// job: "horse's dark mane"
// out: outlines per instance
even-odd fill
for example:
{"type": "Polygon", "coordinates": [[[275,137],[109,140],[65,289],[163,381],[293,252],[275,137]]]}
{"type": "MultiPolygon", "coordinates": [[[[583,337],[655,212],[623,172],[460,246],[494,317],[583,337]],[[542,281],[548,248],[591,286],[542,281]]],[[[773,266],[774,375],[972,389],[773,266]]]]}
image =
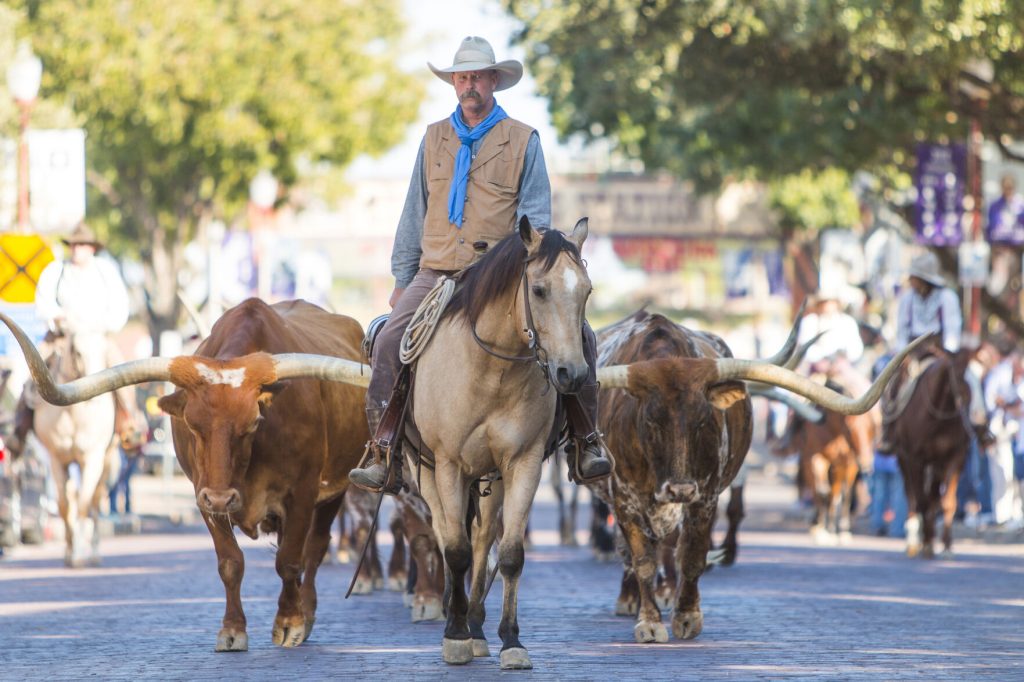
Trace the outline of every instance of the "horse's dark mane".
{"type": "MultiPolygon", "coordinates": [[[[512,288],[519,285],[526,265],[525,260],[528,251],[518,232],[514,232],[489,249],[481,259],[463,272],[459,286],[445,309],[444,317],[462,317],[472,325],[476,323],[485,308],[488,304],[504,295],[512,288]]],[[[556,230],[545,230],[542,234],[540,247],[534,258],[542,263],[543,271],[546,272],[552,268],[561,253],[568,252],[576,263],[582,262],[577,246],[556,230]]]]}

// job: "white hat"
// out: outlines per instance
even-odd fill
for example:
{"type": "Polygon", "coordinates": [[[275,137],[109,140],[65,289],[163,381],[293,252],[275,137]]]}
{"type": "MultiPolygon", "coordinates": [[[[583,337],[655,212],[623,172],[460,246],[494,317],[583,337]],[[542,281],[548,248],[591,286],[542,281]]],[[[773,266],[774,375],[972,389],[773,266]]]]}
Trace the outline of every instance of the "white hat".
{"type": "Polygon", "coordinates": [[[918,278],[936,287],[942,287],[946,286],[946,282],[941,273],[938,258],[929,250],[914,257],[911,262],[909,270],[909,276],[918,278]]]}
{"type": "Polygon", "coordinates": [[[477,36],[467,36],[462,42],[454,57],[452,67],[440,69],[427,62],[434,74],[449,84],[453,83],[452,74],[460,72],[483,70],[494,70],[498,72],[498,81],[495,91],[504,90],[513,86],[521,79],[523,72],[523,66],[518,60],[507,60],[496,63],[494,52],[487,40],[477,36]]]}

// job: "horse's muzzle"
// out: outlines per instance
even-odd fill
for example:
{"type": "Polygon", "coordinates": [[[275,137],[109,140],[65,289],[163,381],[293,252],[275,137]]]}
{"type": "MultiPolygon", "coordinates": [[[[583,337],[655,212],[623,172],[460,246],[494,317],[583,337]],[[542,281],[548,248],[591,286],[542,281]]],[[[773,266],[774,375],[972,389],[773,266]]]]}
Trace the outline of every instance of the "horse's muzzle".
{"type": "Polygon", "coordinates": [[[209,488],[204,488],[197,494],[197,503],[202,510],[212,513],[221,514],[225,513],[230,514],[238,512],[242,506],[242,497],[238,490],[231,488],[224,490],[213,490],[209,488]]]}
{"type": "Polygon", "coordinates": [[[551,369],[550,374],[551,381],[557,391],[563,394],[573,394],[579,392],[585,383],[588,376],[589,370],[586,364],[576,365],[565,364],[567,365],[556,365],[551,369]]]}

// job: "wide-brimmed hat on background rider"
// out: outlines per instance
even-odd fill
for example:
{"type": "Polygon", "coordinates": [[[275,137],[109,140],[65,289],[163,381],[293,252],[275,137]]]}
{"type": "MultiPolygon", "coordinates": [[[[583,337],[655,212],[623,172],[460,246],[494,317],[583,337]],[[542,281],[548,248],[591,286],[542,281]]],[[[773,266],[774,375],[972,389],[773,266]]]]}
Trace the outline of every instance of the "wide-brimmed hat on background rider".
{"type": "Polygon", "coordinates": [[[919,279],[935,287],[943,287],[947,286],[946,280],[941,273],[939,262],[937,256],[930,251],[926,251],[917,255],[912,259],[909,270],[908,276],[919,279]]]}
{"type": "Polygon", "coordinates": [[[62,243],[69,247],[80,245],[90,245],[97,251],[103,250],[104,246],[95,233],[84,221],[80,221],[69,234],[61,239],[62,243]]]}
{"type": "Polygon", "coordinates": [[[435,75],[447,83],[452,84],[453,74],[470,71],[492,70],[498,72],[498,81],[495,91],[499,91],[507,89],[518,83],[523,74],[523,66],[519,61],[510,59],[497,62],[492,48],[488,41],[478,36],[466,36],[455,53],[452,66],[445,68],[439,68],[428,62],[429,67],[435,75]]]}

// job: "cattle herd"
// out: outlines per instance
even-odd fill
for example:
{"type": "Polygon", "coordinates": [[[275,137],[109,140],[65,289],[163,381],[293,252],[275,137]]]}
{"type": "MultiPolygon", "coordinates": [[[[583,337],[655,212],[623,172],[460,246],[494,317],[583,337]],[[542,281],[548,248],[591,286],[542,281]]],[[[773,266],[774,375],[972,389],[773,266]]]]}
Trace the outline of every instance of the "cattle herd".
{"type": "MultiPolygon", "coordinates": [[[[197,505],[213,539],[227,601],[215,651],[245,651],[249,643],[241,596],[244,559],[233,532],[277,534],[276,569],[282,584],[271,636],[277,646],[298,646],[309,636],[316,619],[316,572],[328,551],[331,528],[341,509],[361,533],[344,552],[355,553],[371,542],[353,589],[362,593],[383,585],[384,577],[368,527],[377,498],[348,485],[348,472],[358,464],[369,435],[362,405],[370,371],[362,351],[363,332],[358,322],[299,300],[271,305],[251,298],[225,313],[192,356],[139,360],[60,384],[52,376],[28,337],[1,313],[25,353],[42,399],[57,405],[73,405],[127,385],[167,380],[178,388],[159,403],[171,415],[176,456],[194,486],[197,505]]],[[[493,272],[486,288],[493,300],[470,303],[473,336],[461,314],[443,315],[415,369],[416,382],[407,416],[418,435],[417,449],[404,448],[407,488],[398,495],[392,523],[396,547],[388,573],[393,588],[407,590],[413,620],[445,620],[441,654],[446,663],[463,664],[491,654],[484,632],[484,597],[498,571],[504,585],[499,627],[502,669],[532,667],[516,621],[518,581],[523,568],[526,520],[538,485],[560,393],[573,392],[584,369],[579,330],[590,284],[578,253],[588,233],[585,219],[566,237],[554,230],[542,235],[526,225],[491,252],[518,255],[519,269],[493,272]],[[536,363],[488,354],[472,338],[478,335],[513,356],[541,347],[536,363]],[[430,451],[429,465],[418,455],[430,451]]],[[[625,566],[616,612],[636,616],[636,642],[667,642],[661,608],[671,609],[671,631],[677,639],[695,638],[704,627],[698,582],[709,561],[730,562],[735,555],[735,531],[743,512],[739,475],[753,434],[750,392],[784,390],[809,399],[840,421],[870,409],[910,348],[896,357],[860,398],[842,396],[791,371],[795,332],[779,355],[765,362],[736,359],[718,336],[680,326],[660,315],[641,311],[599,332],[600,428],[617,463],[611,476],[590,486],[595,497],[615,514],[625,566]],[[712,551],[711,532],[720,494],[735,484],[729,506],[730,533],[723,551],[712,551]]],[[[96,508],[85,502],[76,513],[95,520],[96,508]]],[[[835,479],[848,483],[849,473],[836,464],[835,479]]],[[[839,517],[832,524],[848,530],[848,519],[839,517]]],[[[474,268],[492,267],[486,255],[474,268]]]]}

